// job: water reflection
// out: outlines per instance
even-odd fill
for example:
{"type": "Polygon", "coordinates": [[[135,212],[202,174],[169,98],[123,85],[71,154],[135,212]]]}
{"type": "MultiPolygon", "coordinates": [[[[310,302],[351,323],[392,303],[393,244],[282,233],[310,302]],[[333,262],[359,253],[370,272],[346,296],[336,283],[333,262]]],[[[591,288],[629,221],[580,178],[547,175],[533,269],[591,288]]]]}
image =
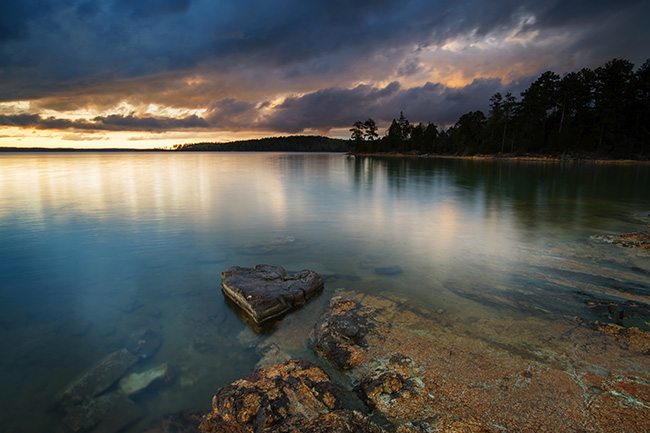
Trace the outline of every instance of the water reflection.
{"type": "Polygon", "coordinates": [[[650,209],[650,166],[638,166],[426,159],[362,158],[341,155],[170,153],[86,154],[0,154],[0,344],[2,348],[0,405],[4,406],[0,431],[45,431],[60,415],[44,411],[33,417],[34,407],[48,408],[53,395],[82,370],[119,347],[134,329],[148,328],[160,333],[165,341],[149,365],[171,364],[178,379],[163,391],[140,402],[149,414],[131,430],[135,432],[163,413],[208,407],[214,389],[245,374],[258,360],[253,348],[257,338],[225,303],[219,289],[220,272],[231,265],[282,264],[296,270],[303,266],[327,270],[326,299],[338,286],[369,293],[388,292],[403,294],[423,308],[443,309],[460,322],[488,316],[511,322],[536,314],[544,321],[573,316],[580,305],[573,292],[597,287],[610,295],[622,284],[642,293],[650,284],[645,273],[630,274],[631,267],[646,267],[633,252],[623,251],[615,259],[602,255],[588,237],[594,233],[615,233],[642,229],[650,209]],[[381,276],[374,269],[398,265],[405,271],[399,275],[381,276]]]}

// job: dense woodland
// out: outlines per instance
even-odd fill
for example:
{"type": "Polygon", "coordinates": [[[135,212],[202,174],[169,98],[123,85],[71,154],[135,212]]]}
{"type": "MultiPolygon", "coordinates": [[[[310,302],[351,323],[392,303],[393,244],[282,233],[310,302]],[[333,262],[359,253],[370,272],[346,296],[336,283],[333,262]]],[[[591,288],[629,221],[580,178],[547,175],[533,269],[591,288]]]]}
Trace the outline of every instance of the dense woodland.
{"type": "Polygon", "coordinates": [[[576,157],[600,156],[622,158],[647,158],[650,154],[650,58],[638,70],[627,60],[614,59],[594,70],[586,68],[561,76],[551,71],[545,72],[517,97],[509,93],[504,95],[497,93],[490,98],[490,109],[487,115],[481,111],[472,111],[462,115],[454,126],[442,129],[433,124],[411,124],[401,112],[399,119],[394,119],[383,137],[379,138],[374,120],[357,121],[350,130],[353,149],[358,153],[394,152],[405,153],[464,155],[487,154],[539,154],[576,157]]]}
{"type": "Polygon", "coordinates": [[[327,137],[317,136],[289,136],[287,137],[274,137],[225,143],[202,143],[179,145],[174,147],[175,150],[186,151],[273,151],[296,152],[343,152],[349,150],[349,141],[341,139],[332,139],[327,137]]]}

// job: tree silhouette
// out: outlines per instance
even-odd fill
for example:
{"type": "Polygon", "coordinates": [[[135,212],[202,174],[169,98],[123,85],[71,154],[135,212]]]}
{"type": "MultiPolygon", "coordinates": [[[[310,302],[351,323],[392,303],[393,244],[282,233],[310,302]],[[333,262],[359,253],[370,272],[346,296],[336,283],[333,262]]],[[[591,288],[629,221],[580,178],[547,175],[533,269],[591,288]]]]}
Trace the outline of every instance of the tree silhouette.
{"type": "Polygon", "coordinates": [[[512,93],[495,93],[489,100],[490,110],[487,117],[480,111],[471,111],[461,116],[453,126],[441,130],[434,124],[411,124],[401,111],[398,119],[393,119],[384,137],[377,139],[375,121],[355,122],[351,135],[362,147],[372,142],[372,150],[382,152],[405,152],[459,154],[486,153],[504,153],[510,143],[509,152],[579,156],[583,155],[625,157],[648,157],[650,150],[650,58],[635,71],[633,64],[626,60],[614,59],[594,70],[585,68],[560,76],[552,71],[543,72],[521,95],[520,102],[512,93]]]}

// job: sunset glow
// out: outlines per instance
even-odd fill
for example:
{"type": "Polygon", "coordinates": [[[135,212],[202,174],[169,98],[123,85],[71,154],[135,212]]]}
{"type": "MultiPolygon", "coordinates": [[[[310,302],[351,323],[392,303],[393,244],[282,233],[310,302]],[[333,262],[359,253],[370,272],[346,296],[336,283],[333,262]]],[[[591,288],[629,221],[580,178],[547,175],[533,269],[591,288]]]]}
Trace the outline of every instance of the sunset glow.
{"type": "Polygon", "coordinates": [[[373,117],[382,130],[403,110],[413,122],[434,122],[441,126],[453,124],[465,111],[487,109],[489,96],[498,91],[517,94],[547,69],[561,74],[584,67],[596,67],[613,58],[626,58],[638,65],[646,60],[650,34],[641,20],[650,13],[649,3],[636,1],[588,3],[564,6],[559,2],[533,2],[514,9],[505,1],[478,6],[468,2],[362,2],[345,9],[327,2],[256,4],[243,8],[197,0],[170,0],[133,3],[115,0],[89,3],[75,0],[62,5],[40,0],[27,9],[19,0],[9,0],[0,23],[0,146],[27,147],[116,147],[149,148],[201,141],[223,141],[270,136],[314,133],[348,138],[348,129],[355,120],[373,117]]]}

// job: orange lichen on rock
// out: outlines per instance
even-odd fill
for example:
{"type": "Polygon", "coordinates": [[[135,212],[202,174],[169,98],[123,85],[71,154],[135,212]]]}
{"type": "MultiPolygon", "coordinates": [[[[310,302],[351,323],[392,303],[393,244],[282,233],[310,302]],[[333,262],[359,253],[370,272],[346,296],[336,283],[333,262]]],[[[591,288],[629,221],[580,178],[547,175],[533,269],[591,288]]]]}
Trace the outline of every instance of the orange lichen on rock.
{"type": "MultiPolygon", "coordinates": [[[[650,359],[639,353],[632,343],[607,342],[590,328],[566,321],[553,324],[557,329],[557,335],[573,335],[558,343],[557,352],[533,348],[534,335],[522,326],[511,332],[501,325],[494,324],[494,334],[478,338],[472,335],[469,326],[462,337],[458,338],[460,328],[452,329],[451,324],[434,315],[424,314],[395,298],[388,300],[384,297],[360,296],[350,293],[332,300],[333,305],[344,304],[347,324],[361,318],[372,318],[372,326],[360,328],[354,339],[363,342],[364,360],[345,369],[346,375],[356,384],[358,392],[372,410],[379,412],[403,432],[446,431],[517,431],[521,432],[558,431],[650,431],[650,404],[646,405],[647,383],[644,376],[634,375],[644,380],[620,382],[612,378],[622,375],[630,362],[640,362],[650,371],[650,359]],[[574,341],[582,341],[585,348],[599,348],[579,350],[574,341]],[[566,357],[568,352],[574,353],[572,358],[566,357]]],[[[327,335],[327,325],[334,323],[332,309],[317,326],[320,335],[327,335]]],[[[639,338],[648,338],[647,332],[631,328],[623,331],[639,338]]],[[[332,341],[331,350],[336,352],[336,342],[345,338],[332,341]]],[[[491,332],[487,321],[482,332],[491,332]]]]}
{"type": "MultiPolygon", "coordinates": [[[[616,245],[627,247],[640,249],[646,251],[650,251],[650,230],[647,231],[625,233],[620,235],[601,235],[593,236],[597,239],[616,245]]],[[[647,227],[650,229],[650,225],[647,227]]]]}

